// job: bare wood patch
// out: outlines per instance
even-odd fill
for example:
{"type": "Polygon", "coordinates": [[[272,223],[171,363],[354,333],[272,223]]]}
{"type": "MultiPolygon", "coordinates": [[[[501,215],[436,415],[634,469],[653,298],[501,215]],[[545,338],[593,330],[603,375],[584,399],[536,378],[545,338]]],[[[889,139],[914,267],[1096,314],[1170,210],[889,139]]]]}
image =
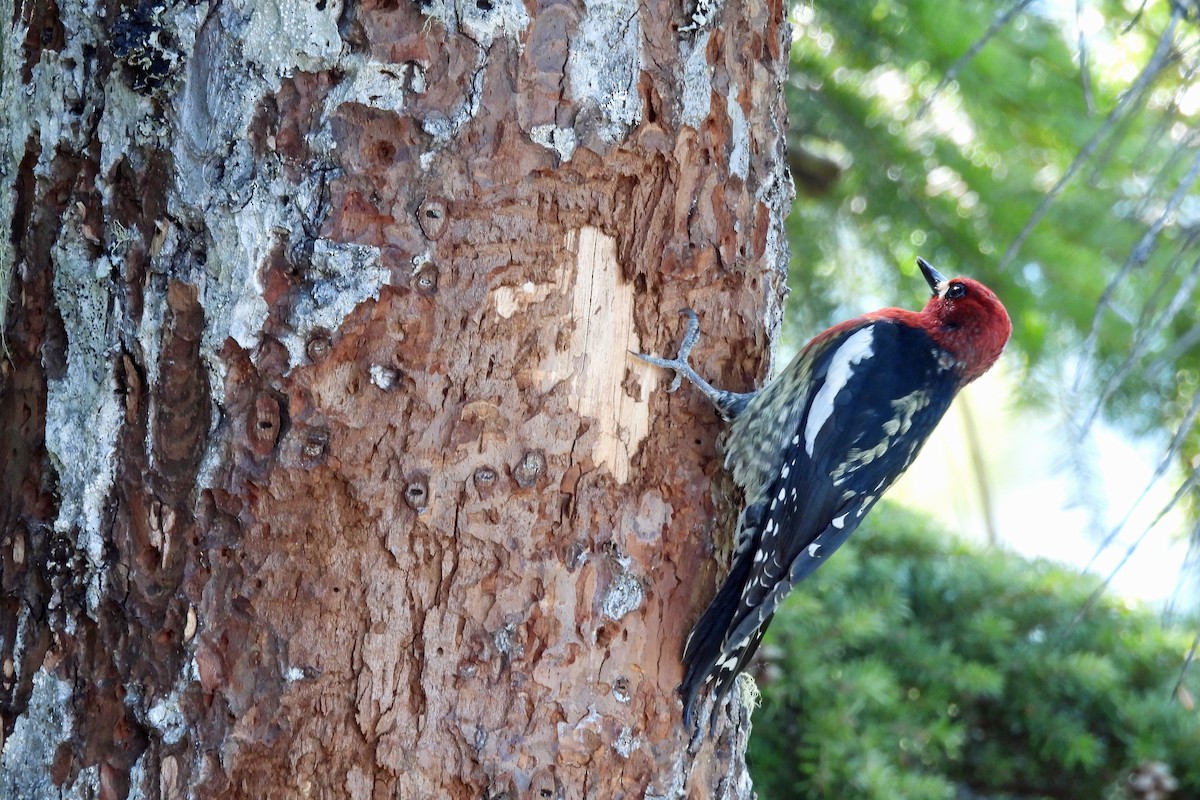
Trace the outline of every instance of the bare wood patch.
{"type": "Polygon", "coordinates": [[[567,235],[566,249],[575,256],[572,280],[563,288],[571,297],[569,338],[559,337],[566,349],[551,353],[542,366],[543,383],[547,388],[565,380],[571,383],[570,398],[575,410],[582,416],[594,420],[596,426],[591,459],[594,464],[606,467],[620,484],[628,482],[630,475],[630,459],[649,431],[649,411],[646,389],[641,389],[637,397],[630,396],[623,384],[631,350],[638,351],[640,346],[633,319],[634,287],[624,279],[618,262],[616,240],[598,229],[586,226],[567,235]]]}

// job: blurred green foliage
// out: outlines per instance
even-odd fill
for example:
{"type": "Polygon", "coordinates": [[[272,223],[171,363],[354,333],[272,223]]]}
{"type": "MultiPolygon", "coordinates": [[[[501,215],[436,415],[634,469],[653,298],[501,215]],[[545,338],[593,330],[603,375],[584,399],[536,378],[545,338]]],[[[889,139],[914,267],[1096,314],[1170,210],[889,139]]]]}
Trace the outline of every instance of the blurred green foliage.
{"type": "Polygon", "coordinates": [[[1200,714],[1184,706],[1198,689],[1196,673],[1189,673],[1178,701],[1173,693],[1192,634],[1165,628],[1147,612],[1105,599],[1076,621],[1097,582],[1049,563],[973,548],[927,530],[929,521],[887,504],[876,512],[843,550],[788,599],[769,631],[760,668],[761,707],[754,713],[749,758],[756,789],[764,800],[798,799],[883,800],[1085,798],[1125,798],[1130,776],[1160,761],[1178,783],[1177,798],[1200,797],[1200,714]]]}
{"type": "MultiPolygon", "coordinates": [[[[882,304],[916,305],[925,295],[913,261],[920,254],[947,273],[969,274],[996,288],[1015,320],[1014,351],[1026,359],[1025,400],[1068,399],[1085,428],[1099,403],[1106,415],[1139,432],[1178,428],[1199,385],[1200,367],[1200,192],[1191,191],[1162,222],[1145,263],[1121,269],[1178,191],[1185,194],[1199,164],[1200,83],[1197,79],[1197,20],[1170,20],[1171,3],[1085,1],[1083,23],[1088,26],[1086,72],[1080,72],[1073,2],[1037,2],[1012,18],[971,59],[958,64],[1012,3],[870,0],[791,7],[795,28],[790,93],[790,156],[799,194],[789,221],[794,260],[788,334],[800,342],[833,320],[882,304]],[[1018,248],[1008,253],[1039,206],[1090,142],[1092,152],[1018,248]],[[1160,68],[1138,80],[1163,38],[1160,68]],[[1075,369],[1082,369],[1081,392],[1073,391],[1075,369]],[[1110,126],[1106,119],[1119,105],[1124,111],[1110,126]],[[958,66],[946,87],[934,90],[958,66]],[[1111,283],[1109,301],[1096,313],[1111,283]]],[[[1193,432],[1180,461],[1186,465],[1200,450],[1200,434],[1193,432]]]]}

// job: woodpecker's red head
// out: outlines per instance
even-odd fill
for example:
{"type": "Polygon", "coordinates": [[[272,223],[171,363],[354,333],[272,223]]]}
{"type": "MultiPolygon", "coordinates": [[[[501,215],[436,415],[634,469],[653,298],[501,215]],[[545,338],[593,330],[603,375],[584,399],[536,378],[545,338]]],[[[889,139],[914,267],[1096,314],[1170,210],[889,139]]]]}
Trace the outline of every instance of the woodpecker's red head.
{"type": "Polygon", "coordinates": [[[969,383],[987,371],[999,357],[1011,334],[1012,326],[1009,316],[996,294],[978,281],[963,277],[947,279],[923,259],[917,258],[918,265],[934,293],[921,313],[923,325],[937,343],[955,357],[962,369],[962,385],[969,383]]]}

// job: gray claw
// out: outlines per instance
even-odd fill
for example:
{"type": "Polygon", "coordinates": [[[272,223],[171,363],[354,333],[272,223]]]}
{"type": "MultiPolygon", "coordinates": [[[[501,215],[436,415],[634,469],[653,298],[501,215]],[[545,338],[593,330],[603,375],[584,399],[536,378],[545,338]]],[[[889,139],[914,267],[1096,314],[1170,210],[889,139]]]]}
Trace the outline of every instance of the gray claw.
{"type": "Polygon", "coordinates": [[[661,368],[673,370],[675,374],[671,384],[666,390],[670,393],[675,391],[681,386],[682,376],[681,368],[687,365],[677,359],[665,359],[640,353],[629,351],[630,354],[648,363],[661,368]]]}
{"type": "Polygon", "coordinates": [[[674,377],[667,389],[667,393],[673,393],[681,387],[682,379],[686,376],[694,380],[695,373],[687,362],[691,351],[699,339],[699,323],[697,315],[689,308],[684,308],[678,313],[685,315],[688,319],[684,337],[676,357],[671,360],[630,351],[631,354],[648,363],[674,372],[674,377]]]}
{"type": "Polygon", "coordinates": [[[679,312],[688,318],[685,334],[677,356],[673,359],[667,359],[636,353],[631,353],[646,362],[661,368],[673,370],[676,375],[667,390],[674,393],[680,386],[684,377],[695,386],[712,402],[721,418],[727,421],[733,420],[742,412],[753,397],[754,393],[735,393],[715,388],[694,371],[688,363],[688,358],[699,337],[699,324],[697,316],[691,309],[684,309],[679,312]]]}
{"type": "Polygon", "coordinates": [[[692,349],[698,341],[700,332],[698,317],[694,311],[689,308],[683,308],[679,313],[687,317],[687,325],[685,331],[685,335],[678,354],[676,360],[686,363],[692,349]]]}

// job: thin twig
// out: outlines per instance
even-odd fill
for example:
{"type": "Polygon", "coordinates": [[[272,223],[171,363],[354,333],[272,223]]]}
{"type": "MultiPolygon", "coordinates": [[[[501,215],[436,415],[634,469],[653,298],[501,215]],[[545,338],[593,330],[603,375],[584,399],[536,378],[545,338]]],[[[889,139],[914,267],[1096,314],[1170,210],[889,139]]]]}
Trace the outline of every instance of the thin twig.
{"type": "Polygon", "coordinates": [[[1178,678],[1172,692],[1172,697],[1177,698],[1187,672],[1194,659],[1195,655],[1200,644],[1200,631],[1198,631],[1181,668],[1178,678]]]}
{"type": "MultiPolygon", "coordinates": [[[[1192,298],[1195,287],[1200,278],[1200,258],[1197,258],[1188,274],[1184,276],[1181,283],[1164,312],[1152,324],[1148,319],[1139,323],[1133,344],[1127,357],[1108,379],[1096,398],[1089,413],[1084,419],[1081,430],[1087,432],[1098,416],[1103,406],[1116,391],[1140,359],[1144,356],[1167,327],[1183,309],[1194,305],[1192,298]]],[[[1165,276],[1160,286],[1165,286],[1167,280],[1174,276],[1165,276]]]]}
{"type": "Polygon", "coordinates": [[[1018,0],[1011,7],[997,16],[984,34],[972,44],[970,48],[952,64],[941,80],[922,104],[915,115],[916,120],[922,119],[935,99],[946,86],[953,82],[964,68],[1013,17],[1034,1],[1032,0],[1018,0]]]}
{"type": "Polygon", "coordinates": [[[1128,523],[1133,514],[1147,496],[1154,485],[1161,479],[1182,449],[1200,412],[1200,389],[1194,395],[1190,406],[1170,443],[1160,459],[1150,479],[1137,498],[1127,509],[1120,522],[1113,526],[1102,541],[1085,567],[1085,571],[1089,570],[1100,556],[1112,543],[1128,523]]]}
{"type": "Polygon", "coordinates": [[[1082,21],[1084,5],[1083,0],[1076,0],[1075,9],[1075,20],[1077,32],[1077,41],[1082,94],[1087,112],[1090,117],[1095,112],[1094,99],[1092,90],[1089,65],[1087,36],[1084,31],[1082,21]]]}
{"type": "Polygon", "coordinates": [[[1183,589],[1184,581],[1191,577],[1196,564],[1197,557],[1200,553],[1200,539],[1190,536],[1187,551],[1182,562],[1176,578],[1175,586],[1163,609],[1162,620],[1164,624],[1168,624],[1174,619],[1176,602],[1183,589]]]}
{"type": "Polygon", "coordinates": [[[1099,458],[1095,453],[1094,438],[1076,430],[1082,415],[1078,407],[1083,401],[1081,393],[1063,393],[1059,395],[1062,411],[1060,424],[1065,428],[1062,436],[1065,446],[1055,469],[1070,476],[1070,492],[1066,499],[1067,507],[1080,507],[1087,513],[1087,519],[1083,529],[1093,531],[1104,531],[1107,526],[1105,520],[1107,509],[1106,497],[1097,489],[1101,480],[1097,466],[1099,458]]]}
{"type": "MultiPolygon", "coordinates": [[[[1170,127],[1177,123],[1190,124],[1189,120],[1180,118],[1179,102],[1186,94],[1200,68],[1200,59],[1186,60],[1200,45],[1195,43],[1172,53],[1170,62],[1184,65],[1170,102],[1159,115],[1155,127],[1142,136],[1142,144],[1137,154],[1131,159],[1127,159],[1127,163],[1138,164],[1146,163],[1168,135],[1170,127]]],[[[1124,140],[1123,131],[1109,137],[1108,143],[1093,160],[1095,165],[1088,183],[1094,183],[1099,175],[1101,167],[1111,160],[1114,152],[1124,140]]],[[[1198,134],[1194,129],[1189,131],[1183,140],[1192,142],[1198,134]]],[[[1138,120],[1134,117],[1127,117],[1121,126],[1127,128],[1138,120]]],[[[1176,151],[1171,158],[1177,157],[1182,154],[1176,151]]]]}
{"type": "Polygon", "coordinates": [[[1101,320],[1105,310],[1111,304],[1111,299],[1117,288],[1133,269],[1140,266],[1149,257],[1166,222],[1188,196],[1192,186],[1200,177],[1200,152],[1198,152],[1188,172],[1183,178],[1161,213],[1131,251],[1125,262],[1108,284],[1097,302],[1089,334],[1085,339],[1081,351],[1082,356],[1076,373],[1074,387],[1077,392],[1082,384],[1086,362],[1090,359],[1098,338],[1101,320]]]}
{"type": "Polygon", "coordinates": [[[1200,324],[1196,324],[1184,334],[1176,339],[1166,351],[1157,359],[1145,367],[1142,372],[1142,379],[1149,383],[1156,374],[1167,368],[1176,366],[1177,360],[1194,347],[1200,345],[1200,324]]]}
{"type": "Polygon", "coordinates": [[[1142,0],[1142,3],[1137,10],[1131,17],[1121,32],[1122,35],[1128,34],[1142,17],[1147,4],[1149,0],[1142,0]]]}
{"type": "MultiPolygon", "coordinates": [[[[1122,557],[1084,604],[1075,617],[1075,621],[1082,619],[1108,587],[1119,572],[1128,562],[1136,550],[1148,535],[1158,524],[1200,481],[1200,468],[1196,468],[1177,490],[1170,500],[1158,513],[1155,517],[1129,545],[1122,557]]],[[[1200,523],[1194,531],[1192,535],[1200,535],[1200,523]]]]}
{"type": "Polygon", "coordinates": [[[987,538],[990,546],[997,547],[999,542],[998,527],[996,521],[983,450],[970,399],[964,396],[957,401],[962,415],[967,447],[982,507],[987,538]]]}
{"type": "Polygon", "coordinates": [[[1095,151],[1103,139],[1111,130],[1115,122],[1123,116],[1136,98],[1142,97],[1163,67],[1174,41],[1174,34],[1182,13],[1177,6],[1173,11],[1168,26],[1161,36],[1156,49],[1129,90],[1125,92],[1098,130],[1081,149],[1063,175],[1047,193],[1017,236],[1000,259],[997,268],[1003,270],[1011,263],[1024,242],[1048,212],[1049,208],[1095,151]]]}

